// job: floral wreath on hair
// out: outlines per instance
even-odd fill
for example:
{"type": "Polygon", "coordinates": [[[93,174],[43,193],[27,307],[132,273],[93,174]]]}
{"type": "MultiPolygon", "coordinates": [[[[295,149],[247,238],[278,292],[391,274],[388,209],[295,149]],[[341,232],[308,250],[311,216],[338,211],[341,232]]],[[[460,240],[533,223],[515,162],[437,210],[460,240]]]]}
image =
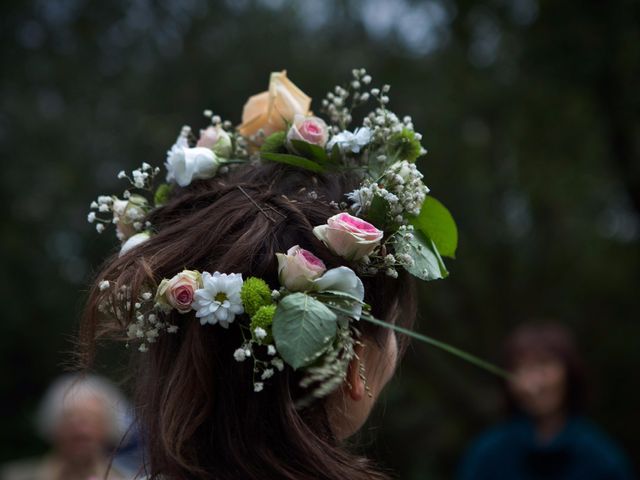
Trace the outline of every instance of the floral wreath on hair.
{"type": "MultiPolygon", "coordinates": [[[[156,290],[145,291],[135,302],[125,287],[100,308],[117,316],[117,302],[133,303],[135,320],[128,325],[127,336],[144,353],[162,332],[175,333],[179,326],[170,323],[168,313],[174,310],[182,314],[193,312],[202,325],[217,324],[227,329],[241,313],[250,317],[250,326],[239,324],[245,341],[234,352],[236,361],[254,360],[254,391],[262,391],[265,382],[287,364],[294,369],[305,369],[301,385],[310,388],[310,398],[322,397],[344,382],[347,364],[353,359],[359,335],[357,323],[364,320],[399,331],[447,351],[503,376],[502,370],[446,344],[373,317],[364,301],[364,287],[358,275],[374,275],[381,271],[395,278],[400,268],[425,281],[445,278],[448,274],[442,257],[454,257],[457,244],[457,228],[449,211],[429,194],[414,161],[426,152],[409,116],[401,119],[387,108],[390,87],[370,88],[371,78],[364,69],[353,69],[351,81],[345,87],[338,86],[322,100],[322,111],[328,116],[328,123],[310,112],[311,99],[288,79],[285,71],[271,74],[269,90],[250,97],[244,107],[241,125],[236,127],[205,109],[205,113],[212,123],[195,138],[190,127],[183,127],[174,145],[166,152],[166,182],[154,187],[160,169],[144,163],[130,175],[121,170],[117,178],[128,179],[132,187],[121,196],[100,196],[92,203],[88,219],[101,234],[109,223],[115,225],[123,256],[153,236],[153,225],[145,220],[152,209],[164,205],[175,187],[188,187],[194,181],[223,175],[240,163],[278,162],[317,173],[354,171],[361,175],[361,185],[334,207],[341,211],[313,229],[314,235],[334,254],[347,260],[356,270],[343,266],[328,270],[317,256],[295,244],[285,253],[277,253],[280,288],[272,291],[264,280],[235,273],[203,272],[187,269],[161,281],[156,290]],[[378,104],[364,119],[362,125],[350,130],[353,111],[372,100],[378,104]]],[[[100,281],[100,291],[111,289],[109,280],[100,281]]]]}

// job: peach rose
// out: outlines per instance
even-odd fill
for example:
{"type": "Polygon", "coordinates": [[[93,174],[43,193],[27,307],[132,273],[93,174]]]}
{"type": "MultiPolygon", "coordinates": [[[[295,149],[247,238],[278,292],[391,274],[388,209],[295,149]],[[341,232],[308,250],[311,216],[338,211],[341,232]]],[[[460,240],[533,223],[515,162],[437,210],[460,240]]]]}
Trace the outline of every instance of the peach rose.
{"type": "Polygon", "coordinates": [[[314,235],[319,239],[334,253],[348,260],[359,260],[372,253],[375,248],[379,245],[384,233],[371,224],[359,218],[346,213],[340,213],[328,219],[327,224],[315,227],[313,230],[314,235]]]}
{"type": "Polygon", "coordinates": [[[292,123],[296,114],[307,116],[310,107],[311,99],[287,78],[286,71],[272,73],[270,79],[269,90],[250,97],[243,108],[242,123],[238,128],[241,135],[248,137],[256,134],[261,128],[266,136],[286,128],[287,123],[292,123]]]}
{"type": "Polygon", "coordinates": [[[174,308],[181,313],[186,313],[191,310],[194,297],[194,292],[201,287],[201,274],[196,271],[184,270],[170,279],[163,279],[157,290],[155,301],[162,306],[174,308]]]}
{"type": "Polygon", "coordinates": [[[313,281],[323,275],[326,271],[326,267],[322,261],[310,252],[297,245],[290,248],[286,254],[277,253],[279,279],[281,284],[290,291],[302,291],[310,287],[313,281]]]}

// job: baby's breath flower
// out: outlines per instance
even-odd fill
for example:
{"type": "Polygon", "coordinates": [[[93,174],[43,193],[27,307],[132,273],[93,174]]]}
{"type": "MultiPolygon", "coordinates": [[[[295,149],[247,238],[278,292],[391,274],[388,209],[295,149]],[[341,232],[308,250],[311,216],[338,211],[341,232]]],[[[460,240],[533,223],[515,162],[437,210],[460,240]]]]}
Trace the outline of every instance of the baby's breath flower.
{"type": "Polygon", "coordinates": [[[271,364],[276,367],[277,370],[278,368],[278,371],[282,371],[284,368],[284,363],[282,359],[280,358],[275,358],[271,360],[271,364]]]}
{"type": "Polygon", "coordinates": [[[233,355],[235,360],[239,362],[243,362],[247,357],[245,353],[245,349],[243,348],[239,348],[235,350],[233,355]]]}
{"type": "Polygon", "coordinates": [[[387,276],[394,278],[396,278],[398,277],[398,273],[396,269],[392,268],[388,268],[385,272],[387,276]]]}
{"type": "Polygon", "coordinates": [[[258,340],[262,340],[263,339],[267,336],[267,332],[262,328],[261,327],[257,327],[254,331],[255,336],[258,340]]]}

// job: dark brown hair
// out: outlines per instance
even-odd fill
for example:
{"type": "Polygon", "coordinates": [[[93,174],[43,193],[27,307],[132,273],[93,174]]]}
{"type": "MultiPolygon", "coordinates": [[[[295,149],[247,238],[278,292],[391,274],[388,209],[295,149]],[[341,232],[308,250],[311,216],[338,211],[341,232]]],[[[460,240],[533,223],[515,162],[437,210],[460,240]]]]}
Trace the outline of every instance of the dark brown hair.
{"type": "MultiPolygon", "coordinates": [[[[368,460],[348,452],[333,435],[323,399],[302,410],[295,409],[295,402],[303,393],[298,385],[301,376],[288,367],[266,382],[263,392],[253,393],[251,362],[234,362],[233,352],[243,341],[238,328],[204,328],[190,315],[173,314],[172,323],[179,325],[178,334],[162,334],[146,353],[134,356],[136,405],[147,457],[146,473],[153,478],[160,475],[173,479],[382,479],[387,477],[372,466],[368,460]]],[[[95,278],[110,280],[116,289],[125,284],[135,293],[185,269],[242,273],[244,278],[255,276],[265,279],[272,288],[278,288],[276,252],[284,252],[295,244],[312,251],[330,268],[345,264],[344,260],[333,256],[311,231],[338,211],[329,202],[341,202],[355,185],[354,179],[343,175],[317,175],[282,165],[268,164],[257,166],[242,166],[221,178],[195,182],[185,189],[177,189],[169,202],[151,213],[148,219],[157,231],[150,240],[121,257],[113,256],[95,278]]],[[[415,311],[412,282],[406,273],[402,272],[397,280],[382,274],[362,277],[366,293],[365,301],[371,304],[375,317],[411,326],[415,311]]],[[[95,284],[90,293],[81,331],[83,361],[90,366],[97,340],[105,336],[122,338],[126,323],[100,314],[98,308],[103,295],[95,284]]],[[[362,321],[358,326],[364,335],[383,345],[389,332],[362,321]]],[[[399,338],[401,351],[407,342],[399,338]]],[[[243,315],[235,321],[249,322],[243,315]]]]}
{"type": "MultiPolygon", "coordinates": [[[[517,328],[506,338],[503,355],[506,369],[512,371],[523,356],[532,353],[543,353],[552,356],[561,361],[566,370],[567,377],[567,395],[565,401],[565,407],[569,412],[576,413],[584,409],[587,394],[585,366],[579,353],[572,333],[568,328],[558,323],[546,321],[524,323],[517,328]]],[[[507,388],[507,396],[510,408],[514,411],[518,410],[517,404],[507,388]]]]}

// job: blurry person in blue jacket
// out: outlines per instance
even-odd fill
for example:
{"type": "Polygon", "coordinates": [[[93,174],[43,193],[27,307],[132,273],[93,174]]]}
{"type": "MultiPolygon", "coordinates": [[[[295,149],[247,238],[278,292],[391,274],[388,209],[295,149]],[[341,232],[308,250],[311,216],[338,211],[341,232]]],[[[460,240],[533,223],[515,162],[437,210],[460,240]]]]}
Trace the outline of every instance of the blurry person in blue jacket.
{"type": "Polygon", "coordinates": [[[526,324],[516,329],[508,338],[505,345],[505,362],[507,370],[513,373],[513,379],[505,386],[512,413],[508,421],[485,432],[475,441],[464,457],[459,470],[458,480],[630,480],[634,478],[629,463],[622,452],[607,435],[581,415],[585,397],[585,378],[583,365],[570,332],[559,324],[526,324]]]}

